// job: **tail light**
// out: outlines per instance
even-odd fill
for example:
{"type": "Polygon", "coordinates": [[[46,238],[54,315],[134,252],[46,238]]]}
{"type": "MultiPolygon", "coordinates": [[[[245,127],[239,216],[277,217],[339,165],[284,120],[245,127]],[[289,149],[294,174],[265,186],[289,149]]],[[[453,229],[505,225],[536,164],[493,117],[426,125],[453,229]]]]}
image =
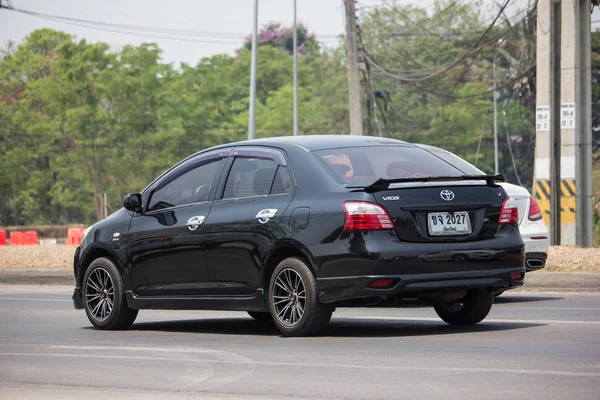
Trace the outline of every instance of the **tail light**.
{"type": "Polygon", "coordinates": [[[368,202],[352,201],[348,201],[343,204],[346,216],[344,230],[349,231],[374,230],[389,230],[393,229],[393,224],[388,214],[384,208],[376,204],[368,202]]]}
{"type": "Polygon", "coordinates": [[[504,201],[501,208],[498,224],[504,225],[505,224],[518,224],[519,219],[518,216],[518,212],[517,201],[511,197],[507,197],[504,201]]]}
{"type": "Polygon", "coordinates": [[[531,221],[535,221],[539,220],[543,218],[542,215],[540,208],[536,200],[532,197],[530,199],[529,215],[528,218],[531,221]]]}

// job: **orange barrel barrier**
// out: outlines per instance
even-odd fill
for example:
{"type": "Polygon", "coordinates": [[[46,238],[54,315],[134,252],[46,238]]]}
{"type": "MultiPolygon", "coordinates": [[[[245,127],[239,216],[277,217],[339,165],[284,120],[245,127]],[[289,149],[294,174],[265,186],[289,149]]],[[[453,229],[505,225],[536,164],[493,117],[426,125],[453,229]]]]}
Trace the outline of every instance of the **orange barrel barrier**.
{"type": "Polygon", "coordinates": [[[65,244],[79,246],[81,243],[82,238],[84,230],[86,229],[78,228],[69,228],[67,238],[65,244]]]}
{"type": "Polygon", "coordinates": [[[0,246],[5,246],[6,244],[6,231],[4,230],[0,230],[0,246]]]}
{"type": "Polygon", "coordinates": [[[18,231],[14,231],[10,233],[10,242],[11,246],[18,246],[23,244],[23,233],[18,231]]]}
{"type": "Polygon", "coordinates": [[[25,231],[23,234],[24,241],[23,245],[37,245],[39,244],[38,235],[36,231],[25,231]]]}

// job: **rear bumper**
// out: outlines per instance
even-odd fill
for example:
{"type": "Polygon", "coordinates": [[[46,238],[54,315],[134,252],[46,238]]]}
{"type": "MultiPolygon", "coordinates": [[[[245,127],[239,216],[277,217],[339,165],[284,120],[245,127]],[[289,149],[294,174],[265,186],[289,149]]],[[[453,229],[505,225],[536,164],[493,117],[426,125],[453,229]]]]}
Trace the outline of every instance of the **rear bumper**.
{"type": "Polygon", "coordinates": [[[503,226],[495,237],[478,241],[435,243],[410,243],[399,241],[394,232],[384,231],[355,232],[343,233],[335,242],[309,247],[315,265],[320,300],[325,303],[334,303],[339,301],[371,297],[435,298],[444,293],[456,293],[462,290],[477,288],[485,289],[492,292],[506,290],[523,285],[522,277],[525,272],[525,256],[523,240],[518,230],[512,226],[503,226]],[[393,287],[382,289],[367,288],[376,279],[394,279],[393,287]],[[511,272],[515,273],[519,279],[511,278],[511,272]]]}
{"type": "Polygon", "coordinates": [[[526,269],[522,268],[509,268],[492,272],[488,271],[473,271],[458,273],[453,273],[410,275],[387,275],[359,276],[339,278],[325,278],[317,279],[320,301],[324,303],[333,303],[346,300],[377,297],[394,298],[439,298],[445,294],[472,289],[485,289],[491,292],[499,292],[515,288],[523,285],[523,275],[526,269]],[[393,278],[397,283],[393,287],[382,289],[372,289],[367,286],[377,279],[393,278]],[[511,272],[520,272],[520,279],[512,279],[511,272]]]}

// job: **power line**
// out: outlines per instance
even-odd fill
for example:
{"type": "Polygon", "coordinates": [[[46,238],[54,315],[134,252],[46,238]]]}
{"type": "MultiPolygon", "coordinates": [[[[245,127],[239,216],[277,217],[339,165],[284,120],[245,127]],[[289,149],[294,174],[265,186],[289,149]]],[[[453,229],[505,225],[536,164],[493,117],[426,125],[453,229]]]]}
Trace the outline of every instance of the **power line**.
{"type": "MultiPolygon", "coordinates": [[[[247,35],[240,33],[217,32],[211,31],[199,31],[158,27],[153,27],[137,25],[113,23],[81,18],[76,18],[21,9],[4,5],[2,8],[26,15],[38,18],[101,31],[137,36],[162,39],[204,43],[227,44],[238,44],[238,41],[231,41],[237,39],[240,41],[246,40],[247,35]],[[212,39],[226,39],[224,40],[208,40],[205,38],[212,39]]],[[[319,39],[334,40],[338,40],[341,35],[333,35],[319,35],[319,39]]]]}
{"type": "MultiPolygon", "coordinates": [[[[532,7],[531,9],[524,9],[520,11],[507,20],[506,23],[510,24],[511,20],[515,19],[524,12],[527,12],[526,16],[522,18],[511,26],[505,31],[488,41],[483,43],[479,46],[475,45],[459,58],[455,64],[465,59],[471,55],[470,53],[474,51],[475,55],[470,63],[472,64],[481,51],[492,44],[494,48],[498,45],[497,41],[507,35],[524,21],[526,21],[530,14],[536,8],[532,7]]],[[[424,67],[411,58],[412,60],[412,64],[419,69],[400,72],[392,72],[386,69],[387,73],[397,75],[393,78],[406,81],[411,80],[422,80],[422,73],[429,71],[435,71],[439,69],[439,66],[431,67],[424,67]]],[[[366,37],[371,37],[375,36],[380,43],[389,48],[393,49],[386,39],[382,38],[381,35],[366,35],[366,37]]],[[[490,32],[491,25],[483,33],[483,35],[480,40],[487,36],[490,32]]],[[[495,17],[497,18],[503,13],[503,9],[500,9],[499,14],[495,17]]],[[[460,51],[460,49],[453,49],[453,51],[460,51]]],[[[374,60],[374,57],[370,54],[370,58],[374,60]]],[[[452,40],[456,41],[456,37],[452,40]]],[[[509,3],[507,2],[505,6],[509,3]]]]}
{"type": "Polygon", "coordinates": [[[363,51],[363,55],[368,62],[385,74],[395,79],[411,82],[415,82],[427,80],[440,75],[448,71],[457,65],[471,54],[489,34],[495,25],[496,22],[511,0],[506,0],[493,21],[488,27],[484,33],[463,55],[447,65],[440,70],[424,76],[417,77],[403,76],[389,72],[388,70],[373,60],[366,51],[363,51]]]}
{"type": "MultiPolygon", "coordinates": [[[[495,51],[498,46],[506,35],[512,31],[516,27],[528,19],[533,10],[536,10],[537,4],[537,0],[534,5],[521,20],[499,35],[498,35],[489,43],[493,43],[492,50],[494,53],[495,58],[495,51]]],[[[465,75],[471,68],[475,62],[475,61],[483,49],[482,46],[475,54],[473,58],[464,69],[460,75],[456,80],[451,91],[453,92],[461,81],[463,80],[465,75]]],[[[510,23],[510,19],[508,19],[507,23],[510,23]]],[[[517,14],[517,15],[523,12],[523,10],[517,14]]]]}

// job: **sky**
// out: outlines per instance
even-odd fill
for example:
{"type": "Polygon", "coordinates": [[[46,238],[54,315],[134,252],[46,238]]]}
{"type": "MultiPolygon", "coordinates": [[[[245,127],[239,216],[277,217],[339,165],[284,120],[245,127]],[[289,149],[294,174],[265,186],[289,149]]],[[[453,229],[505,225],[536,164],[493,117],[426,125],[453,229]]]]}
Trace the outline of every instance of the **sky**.
{"type": "MultiPolygon", "coordinates": [[[[222,53],[232,54],[240,47],[252,28],[254,0],[248,0],[31,0],[12,0],[13,6],[18,9],[73,18],[172,30],[194,31],[196,36],[185,36],[186,42],[164,33],[151,33],[152,37],[138,36],[101,30],[37,17],[0,9],[0,47],[10,40],[20,43],[32,30],[45,27],[64,31],[92,42],[107,41],[116,51],[125,45],[138,45],[144,42],[156,42],[163,51],[163,61],[177,65],[183,62],[194,65],[202,58],[222,53]]],[[[338,36],[344,34],[344,24],[342,0],[297,0],[298,22],[305,24],[325,46],[335,46],[340,42],[338,36]]],[[[259,26],[273,20],[291,26],[293,19],[293,0],[259,0],[259,26]]],[[[389,3],[391,0],[357,0],[357,8],[389,3]]],[[[397,0],[398,4],[416,4],[430,8],[435,0],[397,0]]],[[[600,28],[600,10],[596,9],[592,19],[594,28],[600,28]]],[[[515,0],[516,7],[526,6],[529,0],[515,0]]],[[[483,0],[489,6],[493,6],[494,0],[483,0]]],[[[1,0],[5,5],[7,0],[1,0]]]]}
{"type": "MultiPolygon", "coordinates": [[[[134,36],[91,29],[21,14],[5,10],[0,10],[0,45],[10,39],[20,43],[28,33],[37,28],[47,27],[67,32],[94,42],[105,41],[116,49],[128,44],[137,45],[149,41],[155,42],[164,50],[163,57],[166,62],[195,64],[202,58],[221,53],[233,54],[243,43],[245,37],[252,32],[254,0],[105,0],[101,1],[83,0],[12,0],[13,7],[43,13],[113,23],[205,32],[218,35],[220,37],[188,37],[189,41],[172,40],[134,36]]],[[[298,0],[297,13],[299,22],[306,24],[309,29],[329,45],[335,45],[340,40],[335,37],[344,33],[341,0],[298,0]]],[[[259,0],[259,26],[271,21],[281,22],[291,26],[293,19],[293,0],[259,0]]]]}

